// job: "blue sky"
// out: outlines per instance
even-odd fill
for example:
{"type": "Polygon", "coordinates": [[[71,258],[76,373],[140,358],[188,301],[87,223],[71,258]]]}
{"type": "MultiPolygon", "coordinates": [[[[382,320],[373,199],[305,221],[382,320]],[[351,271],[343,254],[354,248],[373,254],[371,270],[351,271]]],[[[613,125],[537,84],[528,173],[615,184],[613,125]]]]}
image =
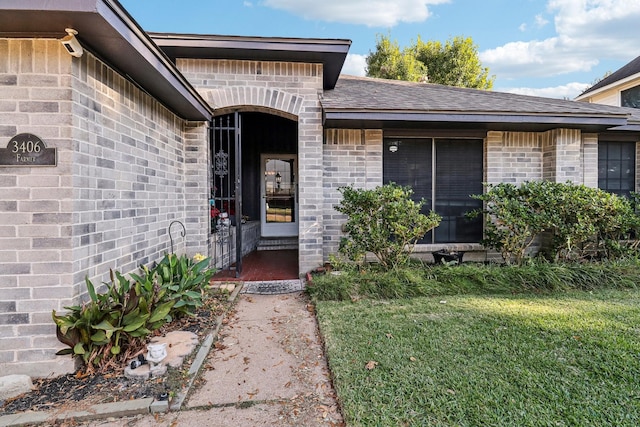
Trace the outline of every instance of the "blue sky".
{"type": "Polygon", "coordinates": [[[573,98],[608,71],[614,71],[640,55],[640,0],[315,0],[120,0],[124,7],[145,30],[157,32],[282,37],[351,39],[352,43],[343,74],[364,75],[365,56],[375,48],[376,34],[388,35],[402,46],[408,45],[419,36],[424,40],[446,40],[455,36],[471,37],[476,44],[482,61],[496,77],[493,90],[562,98],[573,98]]]}

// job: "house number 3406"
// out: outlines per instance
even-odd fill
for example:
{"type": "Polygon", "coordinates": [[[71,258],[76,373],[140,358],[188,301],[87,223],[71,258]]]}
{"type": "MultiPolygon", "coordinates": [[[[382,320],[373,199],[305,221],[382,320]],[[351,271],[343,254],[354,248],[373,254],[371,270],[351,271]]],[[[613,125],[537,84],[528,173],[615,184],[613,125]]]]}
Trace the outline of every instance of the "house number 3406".
{"type": "Polygon", "coordinates": [[[42,149],[42,142],[38,140],[34,141],[29,140],[25,141],[20,141],[14,140],[9,142],[10,148],[12,153],[18,153],[27,154],[40,153],[42,149]]]}

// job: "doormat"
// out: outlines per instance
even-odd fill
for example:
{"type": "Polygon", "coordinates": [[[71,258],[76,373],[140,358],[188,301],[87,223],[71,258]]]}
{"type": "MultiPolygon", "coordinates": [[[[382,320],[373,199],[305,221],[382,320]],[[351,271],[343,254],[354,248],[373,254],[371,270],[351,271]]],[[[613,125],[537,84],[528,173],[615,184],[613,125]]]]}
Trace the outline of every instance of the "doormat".
{"type": "Polygon", "coordinates": [[[262,281],[244,281],[241,293],[246,294],[260,294],[264,295],[281,294],[301,291],[304,289],[302,280],[298,279],[292,280],[284,280],[262,281]]]}

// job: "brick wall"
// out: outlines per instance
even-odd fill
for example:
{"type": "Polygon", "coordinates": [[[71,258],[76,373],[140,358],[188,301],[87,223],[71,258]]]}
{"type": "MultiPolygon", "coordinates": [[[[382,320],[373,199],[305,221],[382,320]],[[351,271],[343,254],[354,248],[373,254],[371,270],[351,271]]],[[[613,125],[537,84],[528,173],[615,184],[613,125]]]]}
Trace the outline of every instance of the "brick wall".
{"type": "Polygon", "coordinates": [[[504,132],[490,131],[487,135],[485,147],[485,181],[494,184],[502,182],[508,182],[516,184],[531,180],[547,180],[557,182],[564,182],[569,181],[597,187],[597,134],[582,134],[579,130],[569,129],[557,129],[541,133],[528,132],[504,132]]]}
{"type": "Polygon", "coordinates": [[[323,209],[324,221],[324,249],[323,254],[324,260],[328,260],[329,255],[337,252],[340,239],[343,235],[342,226],[346,220],[345,216],[337,212],[333,207],[341,201],[340,187],[352,185],[356,188],[374,188],[382,184],[382,130],[338,129],[326,129],[325,136],[323,162],[324,167],[323,186],[324,205],[323,209]]]}
{"type": "MultiPolygon", "coordinates": [[[[70,356],[56,357],[55,352],[64,346],[56,340],[51,312],[86,299],[85,275],[97,284],[107,280],[110,267],[126,273],[136,270],[139,265],[158,260],[170,247],[167,229],[172,219],[185,222],[186,212],[200,209],[198,197],[187,197],[186,182],[197,176],[200,149],[207,146],[203,125],[187,124],[86,51],[78,60],[68,55],[57,40],[0,40],[0,144],[6,144],[11,136],[24,132],[36,134],[50,147],[57,148],[58,166],[38,168],[0,168],[0,201],[0,235],[0,370],[39,376],[70,371],[73,367],[70,356]]],[[[193,224],[187,223],[187,238],[174,233],[176,253],[188,247],[199,248],[201,230],[189,235],[193,224]]]]}
{"type": "Polygon", "coordinates": [[[210,192],[208,184],[210,180],[209,176],[211,162],[208,141],[207,125],[196,122],[187,122],[185,129],[185,209],[185,226],[187,230],[186,247],[186,252],[192,256],[197,253],[212,257],[208,245],[210,222],[209,198],[210,192]]]}
{"type": "Polygon", "coordinates": [[[322,264],[323,258],[322,240],[323,228],[322,169],[323,165],[322,150],[322,114],[319,97],[323,87],[322,65],[315,64],[230,60],[177,59],[177,66],[190,83],[198,90],[211,106],[221,111],[231,111],[234,107],[249,111],[259,111],[276,114],[284,114],[288,117],[296,118],[298,123],[298,156],[299,172],[298,176],[299,202],[299,272],[303,273],[322,264]]]}
{"type": "Polygon", "coordinates": [[[175,252],[180,253],[189,248],[190,255],[207,247],[202,243],[203,228],[207,226],[207,197],[205,181],[209,162],[205,123],[186,123],[91,55],[74,62],[74,146],[75,150],[74,173],[74,226],[80,231],[74,234],[77,261],[75,284],[85,276],[106,279],[110,267],[125,272],[133,271],[141,264],[148,264],[159,259],[170,250],[169,225],[175,220],[181,221],[186,227],[186,237],[182,238],[180,225],[171,228],[175,252]]]}
{"type": "Polygon", "coordinates": [[[6,147],[11,137],[20,133],[32,133],[41,138],[48,148],[57,148],[57,166],[25,168],[0,167],[0,266],[0,372],[48,374],[49,370],[62,373],[74,367],[70,359],[56,359],[54,354],[59,346],[51,317],[51,309],[60,310],[74,301],[73,262],[73,167],[71,63],[59,42],[43,40],[14,40],[0,39],[0,146],[6,147]]]}
{"type": "Polygon", "coordinates": [[[598,186],[598,134],[582,134],[582,150],[581,154],[582,162],[581,168],[583,176],[582,182],[586,187],[597,188],[598,186]]]}
{"type": "Polygon", "coordinates": [[[543,175],[542,148],[542,141],[537,133],[507,132],[490,131],[487,135],[485,146],[485,182],[492,184],[504,182],[518,184],[528,180],[541,180],[543,175]]]}
{"type": "Polygon", "coordinates": [[[543,179],[560,183],[569,181],[575,183],[583,183],[582,162],[582,154],[584,153],[582,143],[581,131],[576,129],[554,129],[543,134],[543,179]]]}

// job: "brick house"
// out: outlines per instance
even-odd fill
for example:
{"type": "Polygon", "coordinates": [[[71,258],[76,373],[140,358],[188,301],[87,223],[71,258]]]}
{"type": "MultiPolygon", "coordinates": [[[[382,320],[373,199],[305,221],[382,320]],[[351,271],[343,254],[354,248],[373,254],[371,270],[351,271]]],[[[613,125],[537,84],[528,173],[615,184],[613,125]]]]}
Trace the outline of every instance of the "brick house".
{"type": "Polygon", "coordinates": [[[481,245],[482,223],[465,222],[462,214],[475,206],[469,194],[482,192],[482,183],[517,182],[536,179],[582,183],[615,191],[637,189],[636,153],[640,132],[640,113],[617,107],[423,84],[339,76],[350,45],[349,40],[297,39],[161,34],[146,34],[116,0],[82,0],[36,1],[0,0],[0,315],[0,371],[41,376],[73,370],[71,359],[53,355],[60,347],[50,313],[86,299],[85,276],[98,283],[106,280],[111,267],[127,274],[169,252],[209,254],[219,268],[238,262],[264,238],[290,238],[296,243],[300,274],[322,264],[337,248],[344,219],[332,208],[339,201],[339,186],[373,187],[391,181],[411,186],[443,216],[443,224],[423,239],[417,251],[427,254],[444,246],[472,251],[476,259],[486,259],[481,245]],[[211,218],[212,207],[230,214],[232,226],[223,230],[211,218]],[[72,27],[83,52],[69,51],[60,41],[72,27]],[[633,151],[624,155],[600,154],[601,148],[623,143],[633,151]],[[37,154],[43,149],[56,150],[53,163],[37,154]],[[185,225],[185,236],[170,231],[176,220],[185,225]],[[45,164],[23,166],[21,158],[45,164]]]}

